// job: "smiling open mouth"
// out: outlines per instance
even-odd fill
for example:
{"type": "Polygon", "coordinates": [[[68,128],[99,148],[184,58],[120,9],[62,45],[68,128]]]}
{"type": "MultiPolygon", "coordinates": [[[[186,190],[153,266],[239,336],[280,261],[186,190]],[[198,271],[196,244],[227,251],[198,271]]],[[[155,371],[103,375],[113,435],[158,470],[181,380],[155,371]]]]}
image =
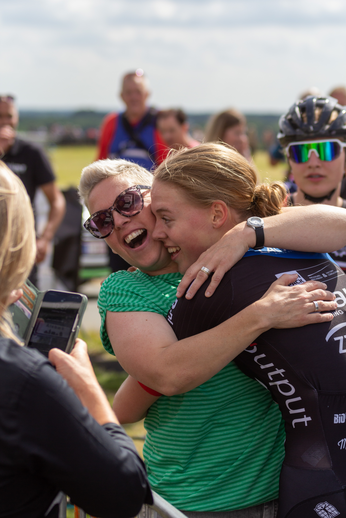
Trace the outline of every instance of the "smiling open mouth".
{"type": "Polygon", "coordinates": [[[138,229],[130,234],[125,238],[125,242],[132,248],[136,248],[140,246],[143,243],[147,236],[147,230],[145,229],[138,229]]]}
{"type": "Polygon", "coordinates": [[[169,254],[173,254],[179,251],[180,251],[180,247],[170,247],[167,249],[169,254]]]}

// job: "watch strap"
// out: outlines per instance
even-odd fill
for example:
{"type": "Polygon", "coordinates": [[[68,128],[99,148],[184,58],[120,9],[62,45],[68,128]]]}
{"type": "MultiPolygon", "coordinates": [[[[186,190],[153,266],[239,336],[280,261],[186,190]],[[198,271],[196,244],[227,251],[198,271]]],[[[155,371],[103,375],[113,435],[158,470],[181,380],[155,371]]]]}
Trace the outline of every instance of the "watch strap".
{"type": "Polygon", "coordinates": [[[264,246],[265,237],[264,234],[264,230],[263,226],[259,227],[251,227],[254,228],[256,237],[256,244],[253,248],[254,250],[258,250],[263,248],[264,246]]]}

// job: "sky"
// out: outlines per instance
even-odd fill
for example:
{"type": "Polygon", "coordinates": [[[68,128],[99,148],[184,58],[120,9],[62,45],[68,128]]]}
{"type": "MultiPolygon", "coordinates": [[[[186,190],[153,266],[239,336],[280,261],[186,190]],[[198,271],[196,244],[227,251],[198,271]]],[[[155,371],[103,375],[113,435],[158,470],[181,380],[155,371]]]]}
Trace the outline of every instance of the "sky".
{"type": "Polygon", "coordinates": [[[119,93],[121,77],[126,72],[141,68],[149,79],[151,92],[150,103],[159,108],[180,107],[189,112],[209,112],[235,107],[247,113],[279,113],[287,110],[302,92],[313,85],[326,94],[336,85],[346,85],[346,0],[0,0],[0,94],[14,93],[20,109],[77,109],[118,110],[122,108],[119,93]]]}

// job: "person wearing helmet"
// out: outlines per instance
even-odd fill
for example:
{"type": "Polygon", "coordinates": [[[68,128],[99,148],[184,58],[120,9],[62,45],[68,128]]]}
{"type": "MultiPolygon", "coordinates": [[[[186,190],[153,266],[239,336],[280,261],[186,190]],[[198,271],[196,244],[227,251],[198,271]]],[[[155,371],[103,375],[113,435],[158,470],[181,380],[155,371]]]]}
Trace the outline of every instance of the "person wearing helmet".
{"type": "MultiPolygon", "coordinates": [[[[290,196],[291,205],[327,204],[346,208],[346,201],[340,196],[345,170],[346,124],[346,107],[341,106],[334,97],[324,97],[310,96],[293,104],[287,113],[280,117],[278,139],[285,151],[298,190],[290,196]]],[[[346,246],[331,255],[343,270],[346,270],[346,246]]]]}

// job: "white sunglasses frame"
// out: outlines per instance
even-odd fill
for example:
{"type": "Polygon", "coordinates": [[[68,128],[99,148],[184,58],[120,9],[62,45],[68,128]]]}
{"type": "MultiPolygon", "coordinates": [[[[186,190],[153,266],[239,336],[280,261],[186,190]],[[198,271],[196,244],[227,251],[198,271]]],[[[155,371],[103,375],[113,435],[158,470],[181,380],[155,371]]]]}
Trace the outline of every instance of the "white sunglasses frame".
{"type": "MultiPolygon", "coordinates": [[[[284,150],[287,158],[291,160],[295,163],[294,160],[290,159],[289,154],[289,148],[294,145],[309,144],[323,142],[337,142],[341,147],[342,148],[346,148],[346,143],[341,141],[338,139],[317,139],[315,140],[292,142],[286,146],[284,150]]],[[[309,152],[307,161],[298,163],[298,165],[302,164],[306,164],[307,162],[310,158],[312,152],[315,152],[318,158],[321,160],[317,150],[313,149],[310,149],[309,152]]],[[[332,160],[330,161],[325,161],[328,162],[334,161],[332,160]]]]}

